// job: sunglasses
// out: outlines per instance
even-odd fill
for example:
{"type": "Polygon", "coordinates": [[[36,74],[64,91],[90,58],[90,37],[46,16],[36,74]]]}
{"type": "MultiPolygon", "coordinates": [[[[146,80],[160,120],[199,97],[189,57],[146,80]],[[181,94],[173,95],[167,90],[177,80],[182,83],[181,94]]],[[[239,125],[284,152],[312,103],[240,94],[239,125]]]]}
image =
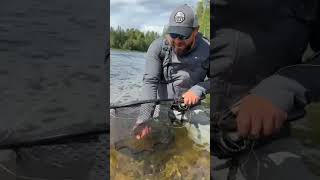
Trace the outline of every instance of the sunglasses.
{"type": "Polygon", "coordinates": [[[169,34],[172,39],[180,38],[178,39],[182,40],[186,40],[189,39],[191,35],[189,36],[180,35],[180,34],[171,33],[169,34]]]}

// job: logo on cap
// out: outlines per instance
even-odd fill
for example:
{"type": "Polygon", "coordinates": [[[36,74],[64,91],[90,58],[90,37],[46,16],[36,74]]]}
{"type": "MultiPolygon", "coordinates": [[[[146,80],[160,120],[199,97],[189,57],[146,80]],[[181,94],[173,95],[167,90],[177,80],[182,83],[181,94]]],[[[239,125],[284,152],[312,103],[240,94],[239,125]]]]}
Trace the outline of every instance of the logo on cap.
{"type": "Polygon", "coordinates": [[[182,23],[185,19],[185,14],[182,12],[180,11],[176,13],[174,17],[176,23],[182,23]]]}

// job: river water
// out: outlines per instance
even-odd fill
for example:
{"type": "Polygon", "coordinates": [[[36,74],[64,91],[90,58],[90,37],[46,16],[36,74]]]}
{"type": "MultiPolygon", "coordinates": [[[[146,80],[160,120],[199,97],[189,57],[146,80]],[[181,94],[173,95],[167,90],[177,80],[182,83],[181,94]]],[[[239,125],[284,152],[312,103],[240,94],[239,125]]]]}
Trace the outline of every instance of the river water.
{"type": "Polygon", "coordinates": [[[139,52],[127,51],[115,50],[111,50],[110,71],[110,103],[128,102],[129,101],[138,100],[140,93],[142,85],[142,79],[145,61],[144,57],[144,53],[139,52]]]}

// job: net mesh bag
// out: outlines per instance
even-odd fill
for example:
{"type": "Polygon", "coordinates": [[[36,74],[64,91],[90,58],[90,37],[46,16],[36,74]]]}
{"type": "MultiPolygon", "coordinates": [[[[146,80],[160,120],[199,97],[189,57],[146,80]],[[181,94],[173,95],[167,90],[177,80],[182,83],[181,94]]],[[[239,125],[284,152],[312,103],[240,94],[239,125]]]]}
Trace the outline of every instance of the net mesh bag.
{"type": "Polygon", "coordinates": [[[115,149],[124,153],[129,154],[134,157],[136,155],[143,152],[148,151],[146,146],[152,146],[154,150],[159,150],[163,146],[167,146],[173,139],[173,130],[170,126],[170,122],[168,118],[168,114],[169,106],[168,102],[164,101],[149,102],[142,101],[140,102],[116,106],[111,106],[110,111],[110,146],[115,149]],[[142,140],[137,141],[134,136],[133,130],[136,124],[137,123],[148,123],[152,130],[150,135],[142,140]]]}

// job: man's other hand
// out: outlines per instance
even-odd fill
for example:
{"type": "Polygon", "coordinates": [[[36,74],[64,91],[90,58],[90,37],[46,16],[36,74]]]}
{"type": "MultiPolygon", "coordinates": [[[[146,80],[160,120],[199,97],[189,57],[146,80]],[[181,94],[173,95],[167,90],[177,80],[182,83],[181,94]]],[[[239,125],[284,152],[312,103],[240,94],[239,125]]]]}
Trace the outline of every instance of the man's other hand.
{"type": "Polygon", "coordinates": [[[242,137],[247,137],[258,138],[261,136],[269,136],[276,132],[278,132],[283,124],[287,118],[287,113],[281,109],[275,106],[268,100],[262,97],[255,95],[249,95],[241,100],[240,105],[236,108],[237,120],[236,118],[238,130],[242,137]]]}
{"type": "Polygon", "coordinates": [[[147,124],[149,123],[143,123],[139,124],[136,124],[133,128],[133,134],[135,137],[135,138],[139,140],[144,138],[145,137],[149,134],[151,133],[151,127],[147,124]]]}
{"type": "Polygon", "coordinates": [[[197,104],[200,99],[200,97],[198,96],[193,92],[189,90],[190,91],[188,91],[181,96],[184,98],[184,104],[186,105],[190,105],[188,106],[192,105],[197,104]]]}

